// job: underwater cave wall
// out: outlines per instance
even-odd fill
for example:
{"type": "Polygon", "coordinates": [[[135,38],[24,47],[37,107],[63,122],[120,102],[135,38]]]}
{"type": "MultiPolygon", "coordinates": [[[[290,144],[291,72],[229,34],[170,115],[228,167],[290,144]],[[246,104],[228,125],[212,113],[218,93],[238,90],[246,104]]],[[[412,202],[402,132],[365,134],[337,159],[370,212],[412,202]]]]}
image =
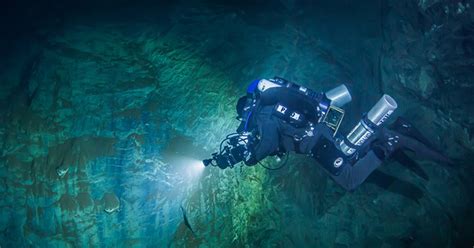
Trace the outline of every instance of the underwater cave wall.
{"type": "Polygon", "coordinates": [[[432,129],[432,134],[439,140],[442,136],[451,140],[444,140],[444,149],[450,149],[450,155],[461,156],[473,149],[472,129],[474,121],[472,115],[467,114],[473,105],[472,93],[474,92],[471,76],[474,41],[472,37],[474,12],[469,1],[396,1],[392,1],[387,7],[387,12],[384,24],[384,55],[381,61],[384,89],[402,92],[401,96],[417,103],[423,111],[410,109],[411,115],[416,120],[426,118],[425,122],[433,122],[436,127],[432,129]],[[444,135],[439,132],[450,132],[450,135],[444,135]],[[413,8],[417,11],[405,11],[413,8]]]}
{"type": "Polygon", "coordinates": [[[0,65],[0,247],[20,247],[286,247],[455,247],[472,243],[473,213],[469,208],[473,201],[472,165],[473,139],[472,99],[473,87],[473,11],[468,1],[337,1],[294,1],[227,1],[195,1],[146,3],[112,2],[45,5],[21,2],[3,10],[2,18],[17,25],[4,25],[0,65]],[[321,92],[341,83],[347,83],[354,97],[341,131],[348,131],[383,92],[395,96],[400,107],[396,114],[408,117],[431,139],[458,163],[453,167],[445,167],[426,162],[419,163],[428,179],[396,163],[388,163],[353,193],[346,192],[334,183],[319,166],[305,156],[292,156],[287,167],[277,171],[268,171],[259,166],[220,170],[211,167],[201,172],[190,170],[194,163],[217,150],[220,140],[237,128],[234,104],[254,78],[283,76],[321,92]],[[187,215],[192,231],[185,224],[183,213],[187,215]]]}

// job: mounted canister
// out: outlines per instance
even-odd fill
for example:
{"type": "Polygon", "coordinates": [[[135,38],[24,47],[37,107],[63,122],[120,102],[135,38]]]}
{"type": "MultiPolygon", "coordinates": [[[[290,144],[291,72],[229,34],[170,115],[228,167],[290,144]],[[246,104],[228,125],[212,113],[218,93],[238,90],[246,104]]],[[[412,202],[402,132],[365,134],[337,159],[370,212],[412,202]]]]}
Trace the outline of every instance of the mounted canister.
{"type": "Polygon", "coordinates": [[[322,97],[320,97],[319,102],[319,106],[320,115],[323,116],[328,112],[329,112],[329,108],[332,106],[339,108],[350,102],[352,98],[349,91],[345,85],[343,84],[342,84],[322,94],[322,97]]]}
{"type": "Polygon", "coordinates": [[[345,112],[341,107],[350,102],[352,98],[349,91],[345,85],[342,84],[324,93],[320,99],[318,107],[319,114],[320,118],[318,122],[325,122],[334,132],[335,136],[344,116],[345,112]]]}
{"type": "Polygon", "coordinates": [[[346,155],[352,155],[361,146],[372,136],[376,129],[382,125],[389,117],[394,111],[397,107],[397,103],[393,98],[386,94],[384,94],[376,104],[372,108],[359,122],[352,130],[347,136],[344,140],[340,141],[339,145],[342,152],[346,155]]]}
{"type": "Polygon", "coordinates": [[[343,84],[342,84],[330,90],[325,93],[325,96],[330,100],[330,104],[337,107],[341,107],[348,103],[352,100],[352,98],[349,91],[345,85],[343,84]]]}

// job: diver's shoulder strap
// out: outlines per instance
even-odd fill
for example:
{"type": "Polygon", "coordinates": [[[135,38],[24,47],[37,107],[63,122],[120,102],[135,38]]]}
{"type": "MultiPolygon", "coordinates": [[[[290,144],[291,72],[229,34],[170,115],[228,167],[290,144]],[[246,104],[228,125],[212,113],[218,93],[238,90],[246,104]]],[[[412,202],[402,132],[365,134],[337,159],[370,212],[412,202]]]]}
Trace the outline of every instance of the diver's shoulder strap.
{"type": "Polygon", "coordinates": [[[292,125],[297,128],[306,126],[308,123],[306,118],[305,115],[300,112],[290,108],[280,103],[275,104],[272,114],[273,115],[292,125]]]}
{"type": "Polygon", "coordinates": [[[320,103],[323,95],[305,87],[289,81],[277,77],[272,79],[262,79],[258,82],[256,94],[262,106],[270,106],[280,104],[295,111],[302,114],[308,120],[315,123],[319,120],[321,113],[320,103]]]}
{"type": "Polygon", "coordinates": [[[253,118],[256,112],[258,112],[258,109],[260,105],[260,102],[258,98],[250,96],[249,97],[248,95],[246,104],[244,106],[242,114],[241,124],[239,127],[238,132],[243,131],[245,132],[253,130],[254,124],[253,118]]]}

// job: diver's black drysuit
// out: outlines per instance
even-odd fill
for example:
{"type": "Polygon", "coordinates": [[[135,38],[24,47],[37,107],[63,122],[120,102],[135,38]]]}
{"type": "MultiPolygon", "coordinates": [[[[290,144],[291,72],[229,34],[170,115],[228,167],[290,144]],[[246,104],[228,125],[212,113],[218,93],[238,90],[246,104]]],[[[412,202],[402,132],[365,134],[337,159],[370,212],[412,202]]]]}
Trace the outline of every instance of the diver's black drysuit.
{"type": "Polygon", "coordinates": [[[323,166],[331,177],[346,190],[353,190],[362,183],[365,179],[397,150],[406,149],[414,152],[418,158],[434,160],[438,162],[449,162],[449,159],[445,157],[434,149],[423,136],[406,121],[400,117],[388,128],[379,128],[373,136],[366,141],[350,159],[344,159],[342,164],[335,168],[332,163],[326,163],[327,157],[340,156],[346,158],[336,147],[336,139],[344,138],[339,136],[334,137],[334,132],[325,123],[317,123],[309,133],[307,127],[297,127],[274,115],[275,105],[264,105],[257,108],[247,122],[243,122],[237,131],[241,132],[245,124],[247,129],[253,130],[259,137],[256,142],[249,144],[250,158],[244,162],[248,165],[254,165],[266,157],[280,153],[293,151],[297,153],[310,155],[323,166]]]}

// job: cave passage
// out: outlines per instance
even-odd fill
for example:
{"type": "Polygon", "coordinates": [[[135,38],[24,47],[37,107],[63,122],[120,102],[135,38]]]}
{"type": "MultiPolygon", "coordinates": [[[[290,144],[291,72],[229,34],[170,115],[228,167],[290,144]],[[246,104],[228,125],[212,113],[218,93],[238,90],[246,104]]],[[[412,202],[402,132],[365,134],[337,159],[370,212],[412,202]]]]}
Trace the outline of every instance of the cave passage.
{"type": "Polygon", "coordinates": [[[473,96],[474,13],[470,1],[431,0],[323,1],[295,0],[265,1],[91,1],[65,2],[24,0],[8,4],[1,10],[0,71],[0,247],[433,247],[470,247],[474,244],[473,179],[474,131],[473,96]],[[307,157],[290,155],[287,167],[272,172],[260,166],[238,166],[232,169],[204,168],[200,161],[218,150],[220,141],[237,128],[235,105],[252,80],[275,76],[286,78],[319,92],[344,84],[350,89],[354,100],[348,105],[340,132],[348,132],[384,92],[393,96],[400,106],[394,115],[407,117],[438,147],[457,162],[450,167],[404,157],[406,163],[387,162],[354,192],[347,192],[330,179],[324,169],[307,157]]]}

